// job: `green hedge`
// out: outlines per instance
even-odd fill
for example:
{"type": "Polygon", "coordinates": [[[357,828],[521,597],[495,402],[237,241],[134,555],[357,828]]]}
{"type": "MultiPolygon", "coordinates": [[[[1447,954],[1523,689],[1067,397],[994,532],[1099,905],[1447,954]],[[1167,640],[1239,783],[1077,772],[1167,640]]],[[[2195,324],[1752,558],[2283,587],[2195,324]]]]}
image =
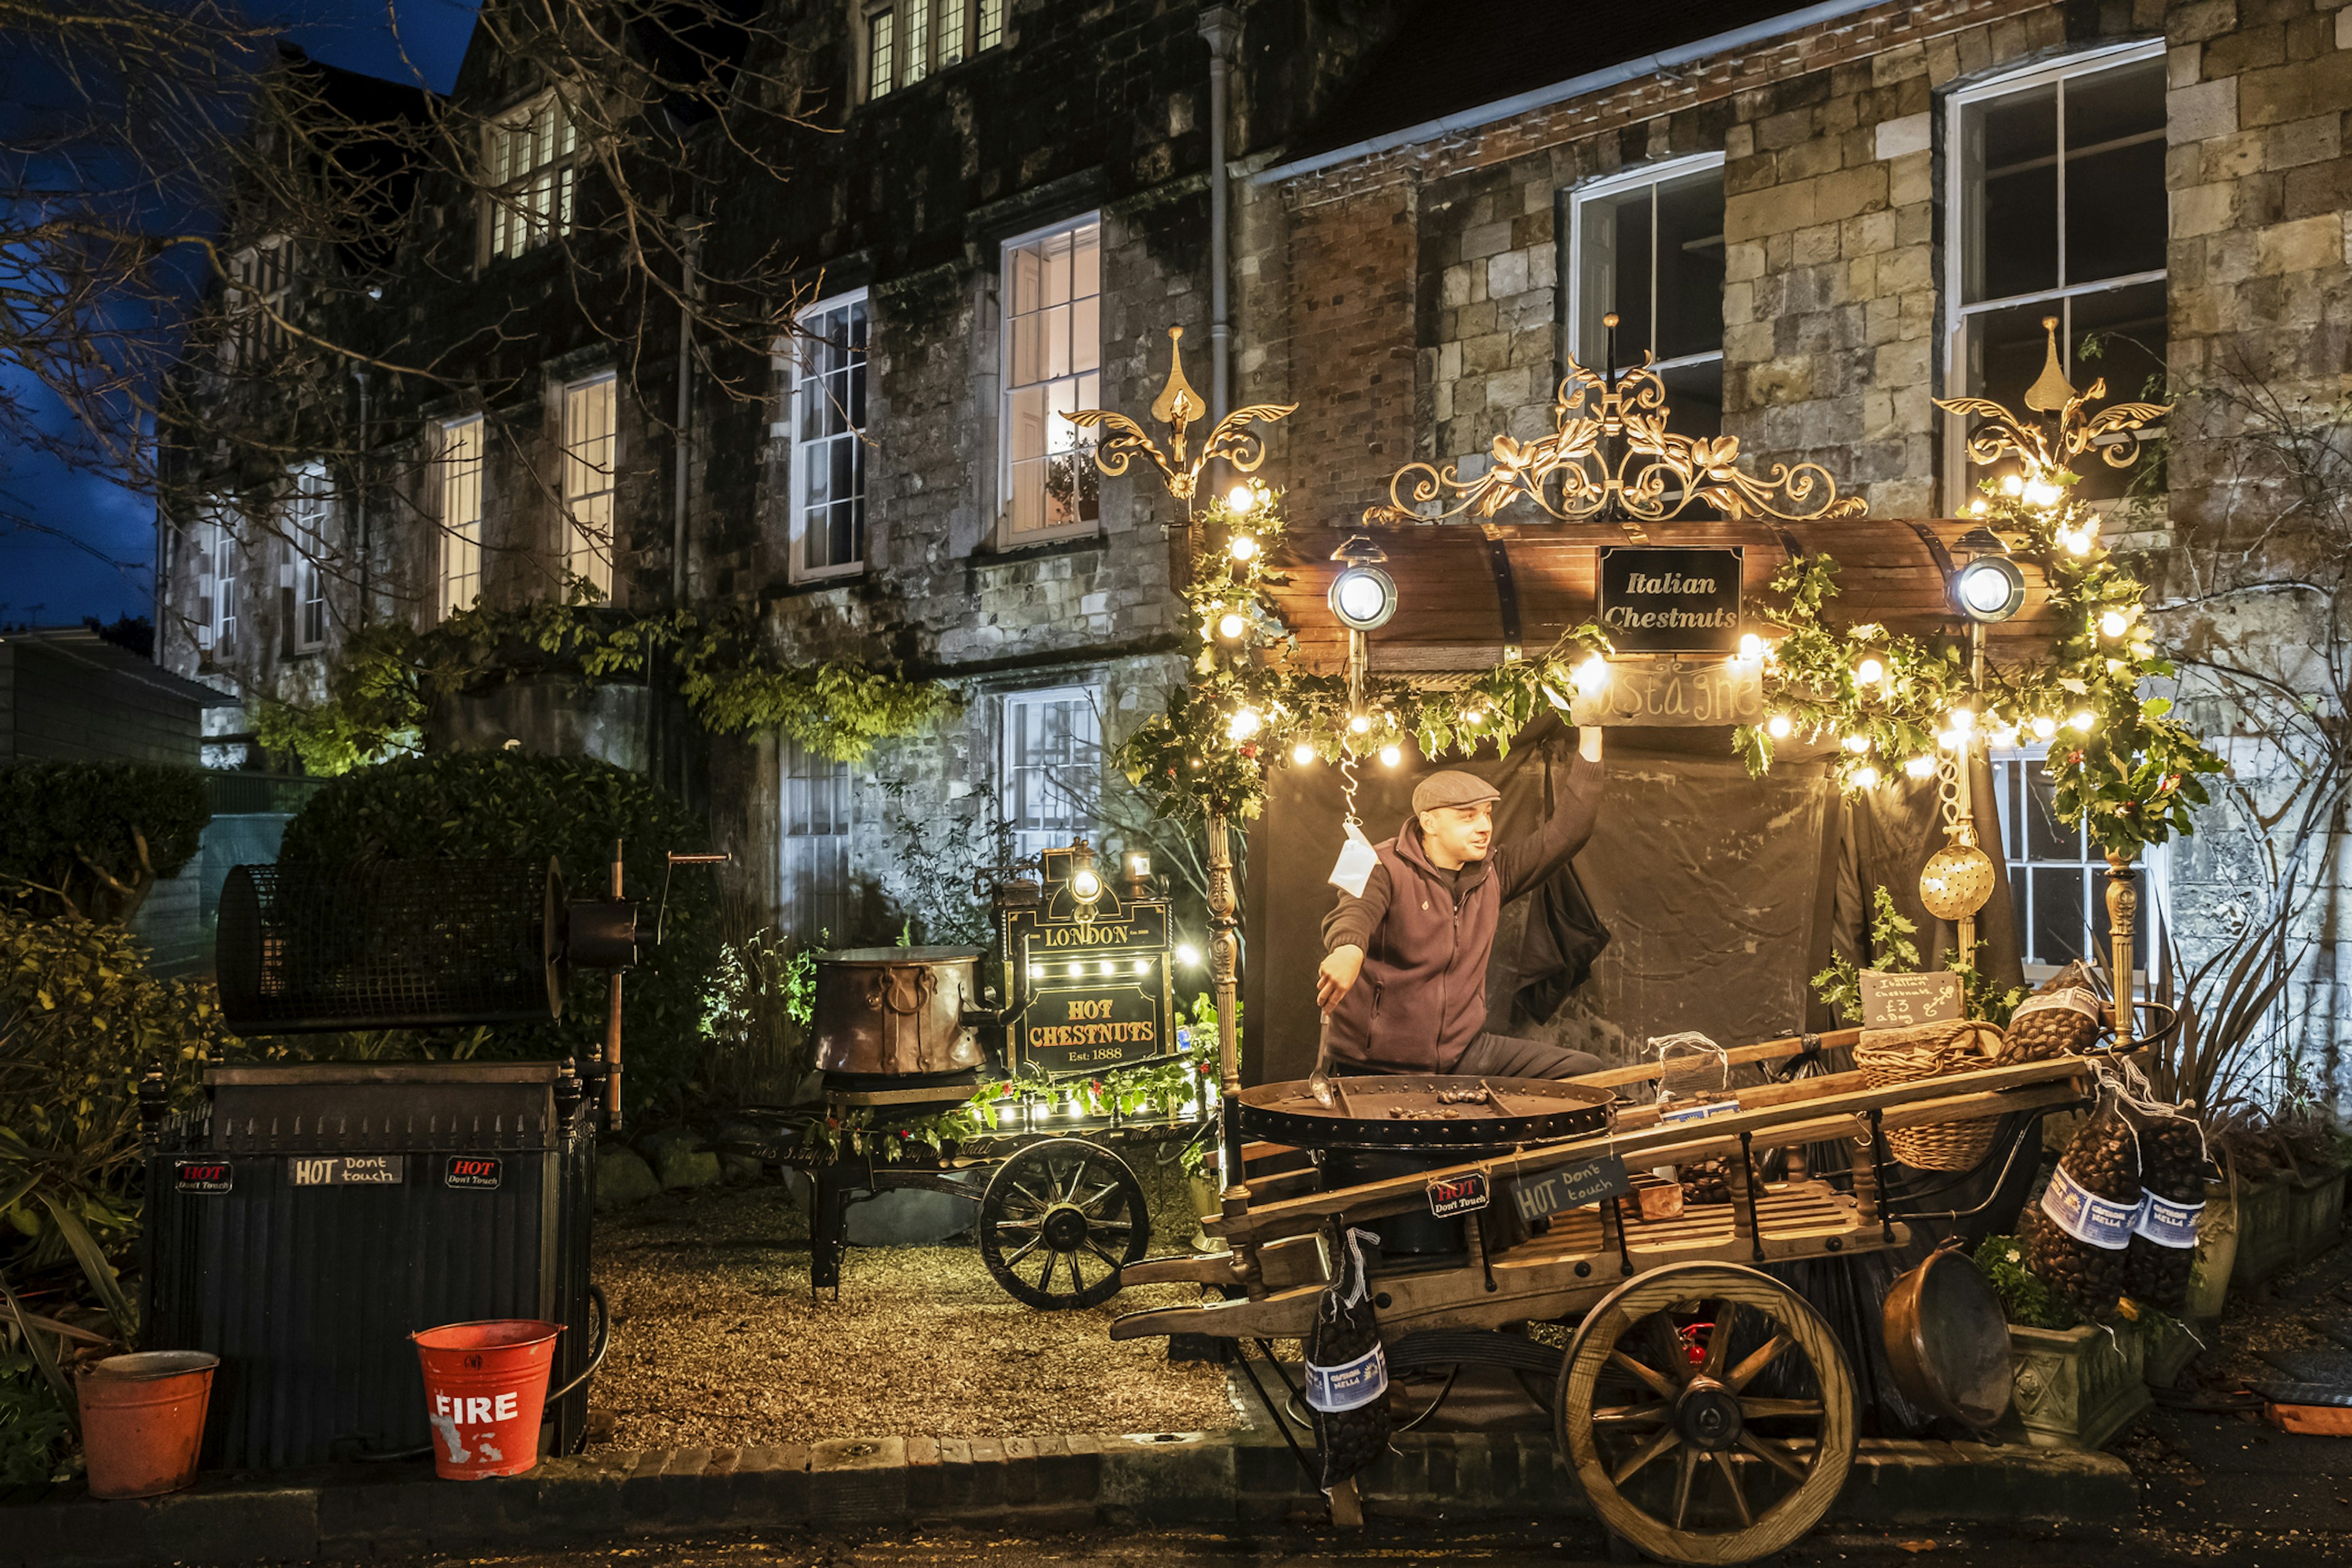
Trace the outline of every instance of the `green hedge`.
{"type": "MultiPolygon", "coordinates": [[[[639,902],[647,942],[662,893],[666,852],[706,849],[711,839],[706,821],[641,775],[600,761],[502,752],[444,753],[362,768],[327,782],[287,826],[280,862],[346,863],[374,858],[557,858],[574,896],[599,896],[607,889],[613,841],[624,841],[627,892],[639,902]]],[[[681,868],[671,879],[663,946],[649,948],[625,984],[625,1084],[630,1113],[672,1110],[699,1091],[695,1080],[704,996],[717,959],[717,879],[709,868],[681,868]]],[[[417,1037],[437,1055],[465,1052],[509,1059],[588,1058],[602,1047],[605,976],[575,972],[562,1021],[553,1025],[493,1028],[477,1042],[471,1030],[417,1037]]]]}
{"type": "Polygon", "coordinates": [[[195,853],[211,814],[205,777],[201,769],[125,763],[22,762],[0,766],[0,884],[20,908],[41,916],[78,915],[103,922],[124,923],[131,918],[155,880],[175,875],[195,853]]]}

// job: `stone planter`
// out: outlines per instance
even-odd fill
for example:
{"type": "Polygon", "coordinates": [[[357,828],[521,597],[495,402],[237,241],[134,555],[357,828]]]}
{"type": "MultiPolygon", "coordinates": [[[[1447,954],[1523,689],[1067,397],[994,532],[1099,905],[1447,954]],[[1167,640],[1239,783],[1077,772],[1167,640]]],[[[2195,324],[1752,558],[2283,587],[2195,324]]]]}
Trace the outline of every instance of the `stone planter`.
{"type": "Polygon", "coordinates": [[[2139,1332],[2085,1327],[2063,1331],[2039,1330],[2012,1324],[2010,1329],[2014,1391],[2013,1417],[2029,1444],[2038,1447],[2087,1450],[2098,1449],[2153,1404],[2145,1377],[2145,1345],[2139,1332]]]}
{"type": "Polygon", "coordinates": [[[2145,1342],[2143,1376],[2149,1388],[2172,1388],[2202,1349],[2201,1336],[2182,1323],[2144,1321],[2138,1334],[2145,1342]]]}
{"type": "Polygon", "coordinates": [[[2238,1245],[2238,1226],[2232,1183],[2208,1183],[2206,1206],[2199,1220],[2199,1241],[2181,1318],[2198,1336],[2210,1343],[2223,1312],[2234,1268],[2238,1245]]]}
{"type": "Polygon", "coordinates": [[[2340,1168],[2330,1168],[2298,1178],[2282,1175],[2257,1184],[2241,1186],[2238,1203],[2239,1236],[2231,1282],[2242,1291],[2258,1287],[2281,1271],[2311,1260],[2340,1239],[2346,1173],[2340,1168]]]}

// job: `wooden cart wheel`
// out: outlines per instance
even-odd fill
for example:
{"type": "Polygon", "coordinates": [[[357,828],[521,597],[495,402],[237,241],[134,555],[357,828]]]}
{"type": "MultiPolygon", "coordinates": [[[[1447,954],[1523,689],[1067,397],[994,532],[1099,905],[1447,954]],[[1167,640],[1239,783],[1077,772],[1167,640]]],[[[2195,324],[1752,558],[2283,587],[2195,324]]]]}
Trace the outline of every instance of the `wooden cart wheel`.
{"type": "Polygon", "coordinates": [[[977,1230],[980,1254],[990,1273],[1014,1299],[1045,1310],[1099,1306],[1120,1289],[1120,1269],[1143,1258],[1150,1240],[1143,1190],[1130,1168],[1114,1153],[1084,1140],[1060,1139],[1031,1145],[996,1168],[982,1197],[977,1230]]]}
{"type": "Polygon", "coordinates": [[[1811,1530],[1837,1498],[1851,1468],[1858,1439],[1856,1398],[1851,1371],[1831,1329],[1809,1303],[1780,1282],[1752,1268],[1707,1262],[1661,1267],[1627,1282],[1591,1310],[1570,1343],[1554,1403],[1556,1440],[1604,1526],[1657,1559],[1691,1564],[1740,1563],[1780,1551],[1811,1530]]]}

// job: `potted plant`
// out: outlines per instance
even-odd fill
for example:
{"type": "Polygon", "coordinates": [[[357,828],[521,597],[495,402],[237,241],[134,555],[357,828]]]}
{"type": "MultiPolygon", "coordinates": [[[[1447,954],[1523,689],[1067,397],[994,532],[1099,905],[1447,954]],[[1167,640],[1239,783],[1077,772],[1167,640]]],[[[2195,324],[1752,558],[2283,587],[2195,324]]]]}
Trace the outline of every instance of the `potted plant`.
{"type": "Polygon", "coordinates": [[[2014,1401],[2005,1429],[2036,1447],[2088,1450],[2101,1447],[2153,1404],[2146,1378],[2147,1341],[2135,1324],[2126,1323],[2112,1328],[2084,1322],[2072,1306],[2024,1267],[2022,1247],[2014,1237],[1989,1236],[1976,1251],[1976,1261],[1994,1288],[2009,1318],[2014,1401]]]}

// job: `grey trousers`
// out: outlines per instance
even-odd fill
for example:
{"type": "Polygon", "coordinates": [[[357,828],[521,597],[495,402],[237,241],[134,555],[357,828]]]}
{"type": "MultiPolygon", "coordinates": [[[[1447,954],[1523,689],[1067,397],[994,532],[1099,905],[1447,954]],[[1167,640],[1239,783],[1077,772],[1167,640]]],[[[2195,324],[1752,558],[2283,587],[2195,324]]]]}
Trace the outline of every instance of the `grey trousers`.
{"type": "MultiPolygon", "coordinates": [[[[1488,1032],[1480,1034],[1465,1050],[1454,1071],[1456,1076],[1542,1079],[1559,1079],[1603,1070],[1609,1065],[1597,1056],[1531,1040],[1488,1032]]],[[[1391,1074],[1416,1070],[1341,1060],[1334,1065],[1342,1075],[1391,1074]]]]}

